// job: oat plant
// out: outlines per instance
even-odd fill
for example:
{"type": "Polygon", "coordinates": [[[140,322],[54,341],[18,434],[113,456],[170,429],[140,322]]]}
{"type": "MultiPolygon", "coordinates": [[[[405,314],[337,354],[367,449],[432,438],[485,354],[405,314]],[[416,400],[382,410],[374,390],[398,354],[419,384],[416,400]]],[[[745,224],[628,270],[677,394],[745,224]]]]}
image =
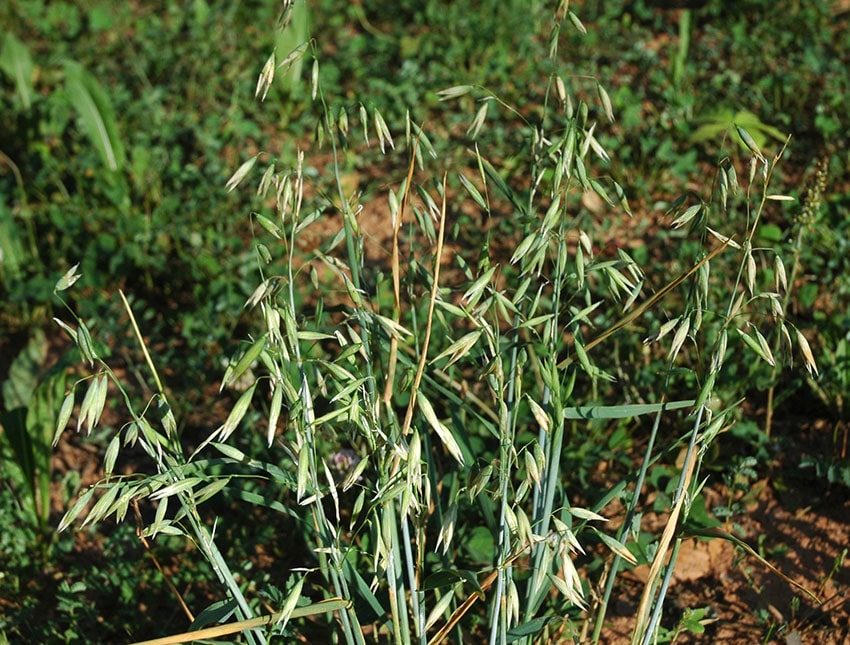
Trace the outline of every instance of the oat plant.
{"type": "MultiPolygon", "coordinates": [[[[785,200],[766,188],[776,164],[754,149],[745,199],[734,202],[747,219],[742,232],[713,224],[738,187],[732,164],[721,165],[715,202],[677,203],[674,226],[688,226],[703,250],[680,275],[651,292],[644,271],[624,249],[602,254],[596,223],[580,210],[581,195],[595,192],[619,218],[632,215],[609,154],[595,134],[615,117],[607,91],[592,79],[553,72],[533,120],[487,89],[464,84],[440,91],[440,99],[475,108],[470,121],[466,162],[450,172],[422,125],[411,114],[394,129],[364,102],[343,109],[324,86],[315,42],[271,55],[258,79],[257,94],[264,97],[278,70],[312,56],[310,80],[318,140],[331,156],[333,190],[308,185],[304,150],[292,164],[261,153],[247,160],[226,183],[229,191],[245,185],[263,168],[257,191],[264,207],[252,215],[260,283],[245,305],[260,327],[228,365],[221,386],[242,391],[224,422],[189,453],[183,445],[164,389],[126,299],[126,309],[157,393],[140,407],[134,403],[98,354],[85,322],[62,323],[97,373],[78,382],[61,408],[60,433],[74,412],[74,391],[88,383],[77,417],[78,431],[91,432],[111,391],[123,398],[131,419],[113,435],[106,450],[104,481],[85,491],[63,520],[62,529],[83,514],[89,523],[113,515],[122,520],[133,503],[153,503],[157,511],[141,535],[185,534],[212,565],[236,621],[172,637],[170,642],[243,631],[246,641],[259,643],[309,624],[339,643],[551,642],[599,638],[621,564],[637,563],[629,544],[635,539],[647,471],[672,444],[688,447],[666,528],[656,539],[656,554],[634,629],[634,642],[649,643],[657,631],[679,544],[688,530],[689,505],[700,492],[702,457],[731,419],[730,409],[714,410],[714,387],[732,342],[740,341],[769,363],[775,360],[759,325],[776,323],[790,341],[776,293],[759,288],[759,264],[771,251],[752,248],[755,231],[766,206],[785,200]],[[276,492],[274,504],[246,494],[239,498],[299,524],[314,559],[292,568],[295,582],[279,606],[256,617],[259,604],[218,548],[202,503],[223,490],[238,491],[247,476],[276,492]],[[651,337],[655,343],[671,335],[667,362],[695,373],[699,386],[689,398],[675,397],[671,377],[642,403],[625,403],[601,350],[674,295],[677,310],[651,337]],[[571,441],[593,422],[654,415],[652,434],[640,469],[588,500],[578,494],[576,474],[563,468],[571,441]],[[405,171],[387,181],[387,265],[372,267],[366,257],[360,195],[344,182],[345,159],[372,146],[405,171]],[[485,222],[506,211],[516,225],[515,245],[504,255],[492,252],[487,230],[480,248],[447,252],[453,218],[464,209],[477,211],[485,222]],[[517,124],[525,172],[508,174],[498,168],[502,152],[488,146],[488,126],[496,114],[517,124]],[[716,258],[738,252],[741,261],[728,304],[716,304],[709,271],[716,258]],[[144,449],[151,471],[119,476],[112,471],[121,450],[132,443],[144,449]],[[337,233],[305,255],[298,240],[317,221],[340,223],[337,233]],[[606,526],[605,508],[618,496],[626,500],[627,518],[620,528],[606,526]],[[242,451],[259,431],[273,460],[242,451]],[[681,438],[661,432],[685,414],[690,428],[681,438]],[[597,558],[605,567],[585,568],[578,559],[597,558]],[[261,429],[244,421],[265,414],[261,429]]],[[[549,54],[557,71],[560,25],[585,28],[564,2],[558,9],[549,54]]],[[[56,286],[59,293],[80,277],[72,269],[56,286]]]]}

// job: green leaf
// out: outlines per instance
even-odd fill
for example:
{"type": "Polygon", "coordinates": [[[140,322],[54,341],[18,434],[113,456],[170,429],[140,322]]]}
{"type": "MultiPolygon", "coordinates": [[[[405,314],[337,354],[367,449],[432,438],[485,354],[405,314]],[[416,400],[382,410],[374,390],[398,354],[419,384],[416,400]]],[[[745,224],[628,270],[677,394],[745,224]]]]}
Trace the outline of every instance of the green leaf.
{"type": "Polygon", "coordinates": [[[24,44],[11,33],[7,33],[0,56],[0,67],[13,81],[18,95],[25,110],[29,110],[35,93],[33,86],[33,63],[28,51],[24,44]]]}
{"type": "Polygon", "coordinates": [[[112,105],[107,94],[97,80],[78,63],[71,61],[65,61],[65,93],[70,103],[75,110],[89,138],[105,164],[110,170],[115,171],[125,165],[125,155],[123,145],[120,139],[112,105]]]}
{"type": "Polygon", "coordinates": [[[532,636],[541,632],[543,628],[550,624],[563,621],[563,618],[556,616],[549,616],[547,617],[539,617],[512,628],[507,633],[507,638],[505,642],[508,644],[529,636],[532,636]]]}
{"type": "Polygon", "coordinates": [[[237,607],[237,603],[235,599],[228,598],[214,603],[203,610],[197,615],[189,627],[189,631],[197,631],[211,624],[224,623],[233,613],[237,607]]]}
{"type": "Polygon", "coordinates": [[[685,408],[695,405],[693,400],[684,400],[671,402],[652,404],[642,404],[611,406],[583,406],[564,409],[564,415],[566,419],[606,419],[629,418],[641,415],[685,408]]]}
{"type": "Polygon", "coordinates": [[[688,140],[694,143],[699,143],[723,137],[729,134],[743,146],[755,152],[766,143],[769,137],[779,141],[784,141],[785,137],[781,131],[774,127],[764,123],[753,113],[746,110],[734,111],[726,109],[710,113],[698,120],[702,123],[691,135],[688,140]],[[743,129],[744,134],[740,134],[743,129]],[[754,148],[750,146],[754,143],[754,148]]]}

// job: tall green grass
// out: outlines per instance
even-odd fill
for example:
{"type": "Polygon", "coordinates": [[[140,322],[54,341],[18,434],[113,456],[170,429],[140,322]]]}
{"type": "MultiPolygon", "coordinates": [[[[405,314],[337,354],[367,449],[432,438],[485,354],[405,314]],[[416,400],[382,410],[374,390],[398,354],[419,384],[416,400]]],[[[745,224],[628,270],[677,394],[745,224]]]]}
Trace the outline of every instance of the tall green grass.
{"type": "MultiPolygon", "coordinates": [[[[211,565],[222,588],[222,601],[192,624],[198,638],[242,631],[247,642],[260,643],[306,631],[332,642],[599,642],[622,567],[646,563],[650,572],[632,628],[634,643],[651,643],[662,631],[661,620],[679,547],[687,536],[724,533],[692,511],[706,481],[702,462],[735,418],[735,398],[721,402],[717,391],[730,355],[743,347],[771,365],[782,360],[768,340],[772,329],[815,370],[805,338],[785,321],[782,296],[788,288],[781,257],[754,244],[765,210],[790,200],[768,188],[784,149],[765,155],[743,128],[737,132],[749,149],[744,163],[724,157],[701,195],[690,194],[674,201],[668,213],[672,228],[684,232],[676,275],[651,275],[623,248],[609,249],[581,202],[591,192],[606,204],[605,217],[632,216],[611,155],[595,136],[615,117],[608,92],[591,78],[553,74],[543,80],[542,104],[519,110],[481,86],[459,84],[439,92],[441,100],[472,109],[460,169],[448,167],[430,143],[437,134],[411,116],[391,125],[365,101],[344,112],[336,107],[314,47],[297,45],[292,58],[279,51],[264,66],[256,91],[264,97],[279,63],[311,56],[310,89],[317,116],[316,133],[331,157],[333,193],[312,190],[302,150],[293,166],[261,153],[244,162],[226,185],[232,191],[258,177],[259,212],[252,214],[259,283],[246,305],[257,326],[225,370],[221,386],[235,391],[229,413],[220,426],[193,444],[180,434],[169,397],[126,297],[122,299],[156,393],[149,401],[135,402],[98,351],[85,321],[61,322],[95,373],[78,381],[62,405],[58,433],[73,415],[77,389],[85,391],[77,416],[77,431],[92,432],[109,398],[124,402],[129,417],[107,444],[104,481],[84,491],[59,528],[124,516],[135,503],[156,508],[140,535],[183,534],[211,565]],[[262,606],[248,567],[227,560],[215,535],[229,517],[210,518],[203,504],[219,494],[298,527],[314,558],[293,565],[285,594],[276,588],[276,606],[262,606]],[[376,146],[402,171],[387,182],[386,265],[372,267],[366,255],[360,195],[346,186],[342,165],[368,145],[376,146]],[[647,417],[643,455],[628,455],[629,470],[588,485],[588,473],[575,468],[576,446],[601,423],[647,417]],[[614,344],[641,342],[635,331],[651,320],[646,352],[659,358],[662,371],[640,401],[619,386],[614,344]],[[640,522],[648,474],[673,462],[675,484],[663,530],[647,539],[640,522]],[[515,152],[524,172],[503,173],[504,152],[488,146],[488,119],[493,111],[512,113],[521,142],[515,152]],[[305,255],[298,243],[308,226],[339,221],[337,233],[305,255]],[[453,247],[447,232],[457,226],[478,226],[479,249],[453,247]],[[137,445],[145,455],[132,475],[114,472],[122,452],[137,445]],[[512,221],[507,239],[495,239],[488,225],[505,216],[512,221]],[[617,500],[626,510],[614,523],[606,515],[617,500]]],[[[551,67],[560,69],[559,30],[586,28],[562,2],[550,39],[551,67]]],[[[57,284],[57,294],[71,287],[79,276],[73,269],[57,284]]],[[[287,29],[293,3],[286,3],[280,28],[287,29]]]]}

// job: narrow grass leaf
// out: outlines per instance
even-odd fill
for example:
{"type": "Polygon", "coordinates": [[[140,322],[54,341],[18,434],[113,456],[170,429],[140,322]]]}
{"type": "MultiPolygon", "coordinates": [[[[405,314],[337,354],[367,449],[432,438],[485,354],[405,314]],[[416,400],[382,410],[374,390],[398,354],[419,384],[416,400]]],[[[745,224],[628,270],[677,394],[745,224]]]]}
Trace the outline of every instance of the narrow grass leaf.
{"type": "MultiPolygon", "coordinates": [[[[552,624],[562,622],[563,618],[556,616],[537,617],[536,618],[512,628],[507,631],[506,645],[529,637],[533,637],[542,632],[542,630],[552,624]]],[[[532,638],[530,642],[537,642],[536,639],[532,638]]]]}
{"type": "Polygon", "coordinates": [[[0,67],[14,82],[16,90],[24,110],[29,110],[32,103],[32,99],[35,95],[33,84],[33,72],[34,68],[30,54],[26,47],[11,31],[6,31],[2,51],[0,51],[0,67]]]}
{"type": "Polygon", "coordinates": [[[221,477],[200,489],[194,494],[194,503],[198,505],[210,499],[223,489],[230,483],[231,479],[230,477],[221,477]]]}
{"type": "Polygon", "coordinates": [[[196,631],[212,624],[225,623],[235,611],[238,605],[235,599],[228,598],[223,600],[215,602],[204,609],[197,615],[189,627],[190,631],[196,631]]]}
{"type": "Polygon", "coordinates": [[[564,419],[612,419],[629,418],[642,415],[687,408],[694,404],[694,400],[682,400],[663,403],[647,404],[636,404],[612,406],[587,406],[564,408],[564,419]]]}
{"type": "Polygon", "coordinates": [[[92,143],[106,165],[113,172],[124,166],[125,156],[123,145],[118,135],[117,125],[109,95],[90,73],[85,70],[80,64],[72,61],[65,61],[65,93],[70,103],[77,113],[92,143]]]}

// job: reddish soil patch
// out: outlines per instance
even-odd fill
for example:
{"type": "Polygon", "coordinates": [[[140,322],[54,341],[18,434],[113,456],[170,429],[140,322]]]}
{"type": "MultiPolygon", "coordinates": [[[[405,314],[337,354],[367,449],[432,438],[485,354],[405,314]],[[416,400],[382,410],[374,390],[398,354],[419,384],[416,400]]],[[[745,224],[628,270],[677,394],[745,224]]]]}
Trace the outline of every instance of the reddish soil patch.
{"type": "MultiPolygon", "coordinates": [[[[850,501],[842,491],[822,497],[811,506],[802,507],[794,500],[778,495],[767,482],[761,482],[763,487],[757,501],[738,522],[745,532],[740,537],[754,548],[761,547],[767,560],[787,576],[819,597],[820,602],[814,601],[731,542],[719,538],[708,541],[692,539],[683,543],[667,598],[664,625],[672,628],[685,609],[707,608],[704,634],[682,633],[675,642],[704,642],[738,644],[770,642],[790,645],[797,643],[841,644],[850,642],[850,599],[847,595],[850,573],[846,556],[850,542],[850,501]]],[[[615,599],[607,615],[603,641],[610,644],[628,643],[648,567],[643,566],[624,574],[623,594],[615,599]]],[[[708,491],[709,498],[719,499],[724,490],[708,491]]]]}

